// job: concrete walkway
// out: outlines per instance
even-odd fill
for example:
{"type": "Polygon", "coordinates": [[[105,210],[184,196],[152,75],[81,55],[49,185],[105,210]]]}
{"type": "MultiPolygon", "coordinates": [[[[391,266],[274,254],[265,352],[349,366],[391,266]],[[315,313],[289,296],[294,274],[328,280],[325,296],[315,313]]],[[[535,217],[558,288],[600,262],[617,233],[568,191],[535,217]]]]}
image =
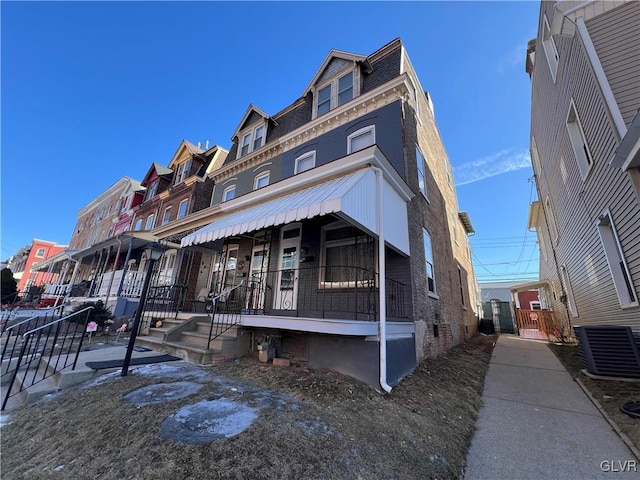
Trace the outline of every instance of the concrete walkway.
{"type": "Polygon", "coordinates": [[[485,381],[483,396],[484,405],[481,409],[476,431],[467,459],[468,466],[464,480],[488,480],[597,479],[640,478],[640,463],[626,446],[575,381],[571,377],[545,343],[501,335],[496,345],[485,381]]]}

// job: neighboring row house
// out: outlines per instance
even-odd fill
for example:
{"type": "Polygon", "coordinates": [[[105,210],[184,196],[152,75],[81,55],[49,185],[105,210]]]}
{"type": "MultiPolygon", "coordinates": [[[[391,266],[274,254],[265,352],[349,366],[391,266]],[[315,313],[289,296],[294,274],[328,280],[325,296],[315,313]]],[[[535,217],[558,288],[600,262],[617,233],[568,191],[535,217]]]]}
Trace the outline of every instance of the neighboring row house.
{"type": "Polygon", "coordinates": [[[210,206],[173,224],[157,227],[153,235],[181,242],[181,252],[198,254],[189,266],[198,276],[198,283],[227,300],[233,298],[243,309],[240,324],[257,338],[275,339],[278,355],[309,361],[311,365],[335,369],[386,389],[414,368],[426,356],[440,353],[476,333],[478,297],[467,234],[474,231],[467,214],[459,212],[451,166],[435,123],[432,103],[423,89],[399,38],[368,56],[332,50],[297,101],[273,116],[250,104],[232,136],[232,145],[224,164],[211,174],[215,185],[210,206]]]}
{"type": "Polygon", "coordinates": [[[60,245],[50,241],[37,239],[33,239],[31,245],[23,247],[10,258],[7,265],[17,282],[17,286],[18,292],[28,292],[31,286],[40,286],[56,280],[50,273],[36,270],[35,267],[50,258],[55,256],[66,249],[67,245],[60,245]]]}
{"type": "Polygon", "coordinates": [[[640,3],[635,1],[545,2],[541,4],[537,38],[529,43],[526,69],[532,80],[531,152],[539,199],[530,206],[529,227],[536,229],[540,246],[540,283],[542,301],[550,307],[568,331],[578,325],[627,325],[640,334],[640,129],[640,3]]]}

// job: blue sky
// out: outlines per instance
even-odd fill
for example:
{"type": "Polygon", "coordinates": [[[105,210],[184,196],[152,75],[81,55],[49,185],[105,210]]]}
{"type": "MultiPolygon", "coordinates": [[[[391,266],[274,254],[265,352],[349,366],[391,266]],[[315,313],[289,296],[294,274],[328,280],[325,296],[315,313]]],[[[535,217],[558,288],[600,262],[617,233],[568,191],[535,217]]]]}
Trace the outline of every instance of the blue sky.
{"type": "Polygon", "coordinates": [[[535,192],[528,180],[532,175],[528,154],[530,83],[524,67],[526,41],[536,36],[539,2],[305,2],[201,2],[185,3],[163,2],[1,2],[2,159],[1,172],[1,260],[36,238],[68,244],[75,224],[76,212],[124,175],[141,180],[153,161],[167,165],[183,137],[194,143],[207,141],[229,148],[231,135],[250,102],[272,115],[297,100],[331,48],[367,55],[397,37],[401,37],[425,90],[432,96],[438,125],[455,172],[460,208],[467,211],[477,232],[472,239],[476,272],[480,281],[537,277],[538,257],[534,233],[526,231],[528,205],[535,192]]]}

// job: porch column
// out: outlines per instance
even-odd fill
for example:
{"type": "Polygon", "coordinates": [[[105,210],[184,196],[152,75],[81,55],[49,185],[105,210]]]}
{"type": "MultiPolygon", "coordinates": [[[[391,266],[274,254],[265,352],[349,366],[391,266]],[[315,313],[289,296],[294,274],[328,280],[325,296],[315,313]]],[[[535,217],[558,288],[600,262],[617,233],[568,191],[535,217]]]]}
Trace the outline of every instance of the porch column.
{"type": "Polygon", "coordinates": [[[96,266],[95,259],[95,252],[92,261],[91,269],[92,271],[95,265],[95,272],[92,279],[91,283],[89,287],[89,296],[91,296],[95,283],[96,278],[100,269],[100,265],[102,261],[102,257],[104,252],[104,250],[102,249],[98,258],[97,264],[96,266]]]}
{"type": "MultiPolygon", "coordinates": [[[[110,296],[111,290],[113,284],[114,278],[116,272],[117,266],[121,251],[122,242],[119,237],[117,239],[118,243],[118,247],[116,255],[112,272],[108,286],[106,294],[105,302],[105,306],[106,306],[110,296]]],[[[111,246],[110,249],[111,251],[111,246]]]]}
{"type": "Polygon", "coordinates": [[[122,277],[120,281],[119,286],[117,293],[118,298],[120,296],[129,267],[129,260],[130,260],[134,242],[132,238],[128,248],[126,257],[124,263],[124,267],[122,277]]]}
{"type": "Polygon", "coordinates": [[[80,266],[80,261],[75,261],[75,266],[72,275],[71,279],[69,282],[70,287],[69,289],[69,293],[71,292],[71,288],[72,288],[75,282],[76,277],[80,266]]]}

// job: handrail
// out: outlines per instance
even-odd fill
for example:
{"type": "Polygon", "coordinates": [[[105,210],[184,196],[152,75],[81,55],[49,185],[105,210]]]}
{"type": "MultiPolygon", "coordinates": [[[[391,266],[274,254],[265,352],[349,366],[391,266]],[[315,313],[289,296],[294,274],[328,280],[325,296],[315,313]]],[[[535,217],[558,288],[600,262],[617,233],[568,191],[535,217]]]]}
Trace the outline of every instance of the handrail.
{"type": "Polygon", "coordinates": [[[32,329],[22,335],[23,339],[15,367],[11,371],[10,366],[13,356],[9,360],[5,374],[10,374],[10,379],[6,386],[5,395],[0,409],[4,410],[10,397],[42,381],[60,371],[70,366],[75,369],[85,336],[87,323],[90,317],[89,311],[95,309],[92,305],[41,326],[32,329]],[[24,375],[16,392],[13,387],[18,377],[18,370],[24,367],[24,375]],[[70,321],[71,316],[80,318],[86,314],[81,326],[78,321],[70,321]],[[67,320],[66,330],[62,332],[63,326],[62,322],[67,320]],[[43,359],[49,350],[48,360],[43,359]],[[75,324],[72,330],[71,323],[75,324]],[[68,345],[66,340],[71,339],[68,345]],[[43,332],[44,328],[49,331],[43,332]],[[69,363],[72,358],[73,364],[69,363]],[[61,344],[57,342],[62,339],[61,344]]]}
{"type": "Polygon", "coordinates": [[[228,296],[231,292],[242,286],[244,284],[244,280],[242,280],[239,284],[225,290],[209,300],[214,303],[217,299],[228,296]]]}
{"type": "MultiPolygon", "coordinates": [[[[209,336],[207,344],[207,349],[210,349],[211,344],[212,340],[216,338],[237,323],[237,321],[227,322],[224,326],[220,328],[216,328],[216,333],[214,336],[214,326],[216,314],[216,310],[215,305],[217,300],[223,297],[228,298],[231,293],[235,290],[239,288],[245,283],[243,279],[239,284],[232,287],[222,292],[216,296],[211,299],[213,306],[211,313],[211,318],[210,325],[209,336]]],[[[237,313],[235,316],[239,317],[241,315],[237,313]]]]}
{"type": "Polygon", "coordinates": [[[94,309],[93,305],[72,313],[64,317],[58,319],[49,323],[36,328],[24,333],[22,337],[26,338],[26,336],[34,333],[46,327],[53,326],[55,324],[68,319],[69,318],[80,314],[86,311],[94,309]]]}
{"type": "Polygon", "coordinates": [[[34,316],[14,324],[6,328],[5,332],[9,331],[23,324],[31,321],[32,320],[45,316],[51,311],[64,307],[64,305],[57,305],[59,306],[51,307],[46,309],[42,309],[43,314],[34,316]]]}

